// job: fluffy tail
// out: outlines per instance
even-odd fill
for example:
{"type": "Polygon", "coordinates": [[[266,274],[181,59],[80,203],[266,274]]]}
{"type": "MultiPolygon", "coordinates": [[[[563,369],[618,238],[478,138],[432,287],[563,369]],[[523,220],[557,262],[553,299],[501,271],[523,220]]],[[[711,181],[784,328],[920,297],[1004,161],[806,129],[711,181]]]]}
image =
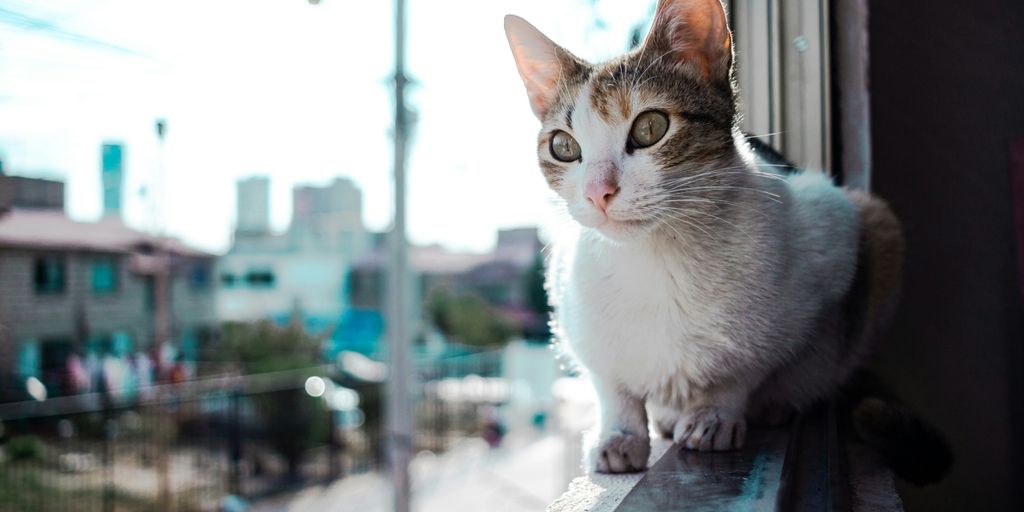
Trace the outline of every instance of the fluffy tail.
{"type": "MultiPolygon", "coordinates": [[[[953,462],[952,450],[941,432],[917,415],[882,384],[874,375],[862,370],[854,373],[844,388],[843,396],[853,429],[859,438],[877,451],[897,476],[918,486],[937,482],[945,476],[953,462]]],[[[859,353],[849,359],[858,363],[865,360],[889,323],[894,312],[900,286],[904,253],[904,241],[899,220],[884,201],[860,191],[847,190],[847,196],[858,209],[862,226],[860,263],[864,281],[851,301],[847,316],[857,320],[851,323],[850,339],[855,340],[850,349],[859,353]]]]}
{"type": "Polygon", "coordinates": [[[947,474],[954,461],[953,452],[941,431],[919,416],[897,398],[872,373],[860,372],[843,391],[843,396],[853,430],[858,438],[879,453],[894,474],[905,481],[918,485],[926,485],[938,482],[947,474]]]}

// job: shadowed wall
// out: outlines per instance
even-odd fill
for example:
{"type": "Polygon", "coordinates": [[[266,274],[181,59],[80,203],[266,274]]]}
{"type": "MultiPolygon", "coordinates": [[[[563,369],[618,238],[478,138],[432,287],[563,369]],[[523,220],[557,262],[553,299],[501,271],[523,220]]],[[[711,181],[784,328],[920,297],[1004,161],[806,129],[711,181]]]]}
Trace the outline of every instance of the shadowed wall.
{"type": "Polygon", "coordinates": [[[1024,134],[1024,5],[1020,0],[984,0],[973,2],[946,0],[872,0],[869,5],[870,75],[873,157],[872,188],[891,203],[905,225],[908,249],[903,301],[879,366],[901,396],[948,435],[958,459],[952,473],[943,484],[924,489],[901,487],[907,510],[1022,510],[1024,444],[1014,436],[1021,434],[1021,375],[1024,364],[1021,292],[1018,287],[1009,163],[1009,141],[1024,134]]]}

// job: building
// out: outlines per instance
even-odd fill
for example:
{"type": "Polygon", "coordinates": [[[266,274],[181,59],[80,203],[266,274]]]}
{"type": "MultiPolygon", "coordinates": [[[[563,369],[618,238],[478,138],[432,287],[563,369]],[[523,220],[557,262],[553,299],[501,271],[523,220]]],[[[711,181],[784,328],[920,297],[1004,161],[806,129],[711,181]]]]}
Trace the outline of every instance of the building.
{"type": "Polygon", "coordinates": [[[368,246],[367,235],[362,220],[362,193],[350,179],[336,178],[332,183],[324,187],[308,186],[301,186],[293,188],[293,217],[289,235],[293,246],[341,253],[347,261],[352,261],[355,257],[364,253],[368,246]]]}
{"type": "MultiPolygon", "coordinates": [[[[542,246],[536,227],[499,230],[497,244],[491,253],[454,252],[437,245],[410,247],[409,260],[414,279],[410,302],[417,321],[421,318],[421,310],[432,290],[442,288],[457,293],[470,293],[481,297],[500,314],[516,324],[525,338],[547,339],[547,314],[538,312],[531,302],[530,291],[532,273],[539,272],[542,246]]],[[[383,314],[386,308],[386,280],[388,260],[386,234],[376,234],[371,251],[354,263],[349,280],[349,299],[352,307],[334,338],[339,349],[348,349],[377,354],[383,330],[383,314]]],[[[426,324],[426,332],[432,327],[426,324]]]]}
{"type": "Polygon", "coordinates": [[[237,181],[237,209],[236,236],[264,236],[270,234],[270,214],[269,210],[270,200],[270,183],[267,177],[252,177],[237,181]]]}
{"type": "Polygon", "coordinates": [[[124,146],[119,143],[103,143],[101,151],[101,176],[103,213],[104,217],[120,218],[122,211],[122,191],[124,180],[124,146]]]}
{"type": "Polygon", "coordinates": [[[58,181],[11,176],[0,176],[0,212],[8,211],[15,207],[27,209],[63,211],[64,205],[64,183],[58,181]]]}
{"type": "Polygon", "coordinates": [[[0,399],[22,399],[25,380],[34,377],[45,383],[50,397],[70,391],[68,360],[73,354],[84,360],[103,360],[109,357],[125,360],[143,354],[158,367],[164,358],[195,361],[199,347],[217,328],[212,277],[215,271],[215,257],[169,238],[157,238],[126,227],[119,218],[109,217],[94,223],[72,221],[63,212],[63,183],[17,177],[0,177],[0,315],[0,399]],[[154,271],[162,261],[169,261],[170,279],[168,288],[169,342],[160,355],[155,353],[154,309],[158,299],[154,271]],[[170,256],[165,260],[156,256],[165,252],[170,256]]]}
{"type": "Polygon", "coordinates": [[[262,319],[288,320],[298,313],[312,332],[321,332],[333,328],[348,306],[346,290],[349,265],[367,249],[368,237],[362,221],[361,192],[352,181],[340,177],[324,187],[302,186],[293,189],[293,219],[286,233],[274,234],[269,228],[269,179],[258,177],[238,181],[238,220],[231,249],[220,261],[218,312],[225,320],[246,321],[262,319]]]}

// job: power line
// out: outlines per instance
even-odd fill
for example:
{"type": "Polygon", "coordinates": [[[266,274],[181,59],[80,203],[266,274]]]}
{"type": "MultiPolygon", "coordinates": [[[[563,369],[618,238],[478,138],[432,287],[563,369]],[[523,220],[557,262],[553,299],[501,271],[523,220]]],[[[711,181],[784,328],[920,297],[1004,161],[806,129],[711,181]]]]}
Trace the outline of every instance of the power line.
{"type": "Polygon", "coordinates": [[[79,45],[86,46],[149,60],[154,60],[149,56],[126,47],[98,39],[90,36],[67,30],[57,24],[45,19],[24,14],[0,6],[0,24],[8,25],[22,30],[39,32],[79,45]]]}

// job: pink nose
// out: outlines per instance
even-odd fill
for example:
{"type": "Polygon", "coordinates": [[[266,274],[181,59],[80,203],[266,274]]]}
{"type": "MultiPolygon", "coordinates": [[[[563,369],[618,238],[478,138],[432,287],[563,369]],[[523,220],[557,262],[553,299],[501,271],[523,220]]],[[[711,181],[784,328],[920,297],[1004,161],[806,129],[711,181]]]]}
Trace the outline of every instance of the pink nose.
{"type": "Polygon", "coordinates": [[[588,201],[590,202],[601,211],[604,212],[608,209],[608,204],[620,189],[614,179],[605,178],[590,181],[585,188],[585,195],[588,201]]]}

